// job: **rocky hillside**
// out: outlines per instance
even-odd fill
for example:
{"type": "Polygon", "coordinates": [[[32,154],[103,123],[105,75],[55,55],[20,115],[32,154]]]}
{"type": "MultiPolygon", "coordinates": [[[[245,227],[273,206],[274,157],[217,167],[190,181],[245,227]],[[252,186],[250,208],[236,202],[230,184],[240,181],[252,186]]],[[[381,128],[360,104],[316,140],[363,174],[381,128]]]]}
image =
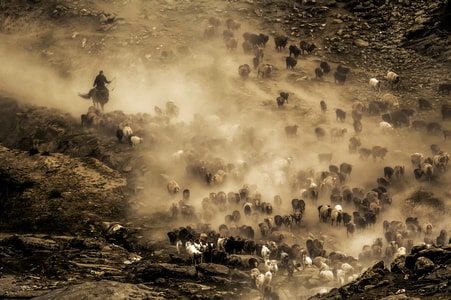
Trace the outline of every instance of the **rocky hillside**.
{"type": "MultiPolygon", "coordinates": [[[[0,56],[4,63],[0,77],[0,297],[7,299],[169,299],[306,299],[447,299],[449,292],[451,247],[433,242],[413,247],[412,251],[389,262],[376,259],[365,265],[354,255],[343,256],[359,273],[359,277],[349,282],[325,281],[319,276],[320,267],[297,268],[290,274],[287,266],[282,266],[265,295],[257,290],[250,276],[250,261],[258,260],[260,271],[265,268],[259,255],[231,255],[223,263],[203,263],[193,266],[187,253],[180,253],[168,239],[167,232],[181,226],[191,226],[202,232],[193,219],[178,221],[168,209],[181,195],[168,195],[161,174],[170,174],[180,179],[181,186],[190,188],[197,204],[214,189],[186,175],[186,165],[169,155],[182,146],[203,159],[220,161],[210,153],[227,156],[245,149],[247,159],[257,168],[275,152],[288,153],[305,149],[316,155],[324,146],[306,133],[314,125],[331,124],[335,117],[317,114],[316,99],[329,98],[330,110],[358,100],[366,103],[379,96],[367,88],[368,76],[380,77],[387,91],[386,70],[396,70],[404,79],[393,93],[403,100],[402,108],[417,108],[417,98],[429,99],[435,109],[416,114],[417,119],[439,121],[439,106],[450,100],[448,94],[437,94],[437,84],[449,81],[451,49],[449,37],[449,2],[412,0],[382,1],[193,1],[138,1],[132,0],[74,1],[0,0],[0,56]],[[220,32],[214,42],[203,39],[203,30],[210,17],[233,18],[243,23],[239,38],[244,31],[263,32],[271,35],[264,58],[276,66],[272,80],[258,80],[255,70],[247,83],[237,80],[236,67],[243,62],[251,63],[253,57],[242,55],[240,45],[234,54],[225,51],[220,32]],[[87,114],[91,102],[78,97],[77,92],[90,87],[92,75],[107,67],[118,75],[117,82],[110,85],[111,99],[104,112],[96,111],[101,123],[80,124],[80,114],[87,114]],[[289,74],[281,58],[289,53],[278,53],[272,48],[275,35],[287,35],[290,44],[305,39],[318,45],[313,55],[299,59],[299,67],[289,74]],[[330,78],[317,83],[312,69],[320,61],[351,66],[352,73],[344,87],[337,87],[330,78]],[[144,140],[142,148],[136,149],[116,138],[116,129],[121,122],[129,122],[144,140]],[[290,143],[276,135],[278,128],[291,122],[305,128],[303,139],[290,143]],[[291,92],[286,111],[278,110],[273,99],[283,89],[291,92]],[[164,105],[174,96],[180,108],[180,114],[170,115],[164,105]],[[247,130],[230,137],[236,128],[235,122],[247,130]],[[254,128],[268,128],[262,134],[254,128]]],[[[318,222],[315,206],[297,231],[271,236],[279,243],[299,243],[304,248],[307,239],[321,239],[328,255],[335,252],[350,252],[361,236],[351,241],[343,231],[333,231],[318,222]]],[[[416,206],[405,200],[412,187],[425,187],[424,183],[412,182],[393,188],[401,213],[386,214],[386,218],[405,218],[407,214],[426,211],[437,219],[449,217],[448,172],[431,187],[440,200],[440,210],[431,204],[432,197],[420,197],[416,206]]],[[[430,142],[438,142],[445,148],[451,145],[440,136],[412,133],[404,127],[396,137],[377,136],[381,142],[404,141],[408,149],[428,149],[430,142]]],[[[365,114],[367,131],[374,134],[377,123],[365,114]]],[[[355,170],[366,177],[371,177],[359,160],[355,170]]],[[[330,147],[339,155],[346,144],[330,147]]],[[[396,162],[394,153],[386,164],[396,162]]],[[[377,236],[376,229],[367,236],[377,236]]]]}

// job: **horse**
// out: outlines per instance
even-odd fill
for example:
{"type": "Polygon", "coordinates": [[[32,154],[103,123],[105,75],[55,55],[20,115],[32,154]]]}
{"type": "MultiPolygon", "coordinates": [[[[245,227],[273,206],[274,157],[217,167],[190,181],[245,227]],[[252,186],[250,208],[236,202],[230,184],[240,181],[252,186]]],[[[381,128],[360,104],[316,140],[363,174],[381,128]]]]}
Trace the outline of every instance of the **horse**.
{"type": "Polygon", "coordinates": [[[94,107],[99,108],[103,111],[104,106],[108,101],[109,100],[108,95],[108,91],[109,90],[105,89],[92,88],[88,93],[89,94],[83,94],[79,93],[78,95],[83,98],[86,99],[92,99],[94,107]]]}

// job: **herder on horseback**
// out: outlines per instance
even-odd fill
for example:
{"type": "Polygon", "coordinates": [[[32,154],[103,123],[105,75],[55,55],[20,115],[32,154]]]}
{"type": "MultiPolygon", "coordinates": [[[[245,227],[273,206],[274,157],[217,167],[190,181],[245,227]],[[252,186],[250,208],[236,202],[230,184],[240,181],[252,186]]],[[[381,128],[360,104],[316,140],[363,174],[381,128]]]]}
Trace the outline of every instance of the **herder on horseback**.
{"type": "Polygon", "coordinates": [[[93,86],[94,87],[99,90],[101,90],[105,92],[106,102],[108,102],[109,98],[109,91],[105,84],[108,84],[112,82],[113,81],[108,81],[102,70],[100,70],[94,81],[93,86]]]}
{"type": "Polygon", "coordinates": [[[114,79],[110,81],[106,78],[102,70],[100,70],[94,81],[93,86],[87,94],[83,94],[79,93],[79,96],[85,99],[92,99],[94,107],[99,108],[103,111],[103,108],[105,104],[109,101],[109,91],[105,84],[107,84],[111,83],[114,79]]]}

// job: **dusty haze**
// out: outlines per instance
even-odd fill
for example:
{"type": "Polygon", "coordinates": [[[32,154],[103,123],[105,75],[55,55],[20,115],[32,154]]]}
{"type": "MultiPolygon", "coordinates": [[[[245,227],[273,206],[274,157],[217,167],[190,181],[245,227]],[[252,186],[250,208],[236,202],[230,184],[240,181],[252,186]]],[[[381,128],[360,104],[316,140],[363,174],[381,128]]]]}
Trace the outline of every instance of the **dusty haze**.
{"type": "MultiPolygon", "coordinates": [[[[428,208],[407,210],[403,202],[411,193],[420,188],[433,192],[435,196],[449,203],[449,171],[433,182],[417,182],[414,177],[409,155],[417,151],[431,157],[430,145],[436,143],[446,152],[451,144],[440,135],[427,135],[405,127],[384,135],[378,128],[379,116],[363,116],[363,131],[360,135],[362,146],[369,148],[377,145],[387,147],[389,151],[384,161],[361,161],[357,154],[348,153],[348,140],[354,134],[351,115],[351,105],[356,99],[365,102],[374,100],[390,90],[384,83],[380,95],[368,86],[368,79],[373,75],[354,68],[344,86],[335,85],[332,74],[325,75],[323,82],[314,79],[314,70],[322,59],[323,51],[320,40],[315,41],[319,48],[314,55],[300,57],[294,71],[286,70],[284,57],[288,55],[288,48],[278,53],[274,48],[273,31],[278,33],[278,29],[258,24],[250,18],[244,18],[224,2],[219,5],[225,9],[207,11],[202,8],[216,6],[205,1],[195,4],[168,2],[155,4],[157,1],[129,1],[124,6],[96,0],[97,9],[111,11],[126,21],[114,31],[104,33],[96,31],[97,21],[90,19],[80,23],[68,19],[67,26],[49,25],[49,32],[38,31],[31,26],[22,29],[16,27],[11,34],[3,32],[0,39],[7,41],[0,46],[0,90],[21,100],[70,112],[76,118],[86,111],[92,103],[77,96],[79,92],[86,93],[92,86],[95,75],[102,69],[109,80],[114,79],[110,86],[110,100],[105,107],[105,113],[120,110],[128,114],[146,113],[155,116],[154,106],[165,108],[166,101],[174,101],[181,111],[168,127],[153,126],[146,131],[159,137],[151,143],[146,137],[143,149],[133,154],[142,156],[148,168],[143,174],[141,183],[145,190],[136,200],[136,215],[152,215],[156,212],[168,212],[171,205],[181,199],[181,194],[168,195],[162,173],[176,180],[183,189],[191,189],[191,204],[195,206],[200,216],[200,222],[209,223],[214,230],[224,222],[224,214],[218,212],[211,221],[202,218],[201,200],[213,192],[236,192],[245,184],[254,185],[262,195],[262,201],[272,202],[275,195],[281,195],[283,200],[282,210],[274,213],[288,213],[291,209],[290,199],[300,197],[299,193],[289,188],[289,177],[298,171],[310,168],[317,172],[328,171],[328,164],[318,162],[318,153],[333,152],[332,164],[349,163],[353,165],[353,170],[345,185],[352,187],[362,187],[367,191],[377,186],[376,177],[383,177],[383,166],[405,165],[405,181],[388,187],[395,204],[382,214],[375,228],[348,239],[344,228],[332,228],[327,224],[318,224],[317,205],[328,204],[329,199],[320,199],[316,205],[308,201],[299,241],[307,238],[309,233],[329,236],[326,250],[338,250],[357,257],[363,244],[371,244],[376,237],[383,237],[382,220],[403,220],[412,213],[417,213],[421,223],[429,221],[434,224],[434,238],[442,228],[451,230],[448,221],[449,211],[440,213],[428,208]],[[226,163],[248,162],[249,170],[241,181],[229,180],[221,186],[209,186],[203,182],[186,176],[186,157],[175,161],[172,154],[180,149],[204,160],[219,158],[226,163]],[[252,66],[252,55],[244,55],[241,47],[242,35],[245,31],[269,34],[270,39],[265,49],[264,62],[273,64],[276,68],[270,79],[258,79],[255,69],[246,81],[239,78],[237,70],[239,65],[246,63],[252,66]],[[238,48],[232,52],[226,50],[222,38],[226,17],[234,17],[243,25],[235,35],[238,39],[238,48]],[[322,141],[317,140],[313,129],[318,126],[325,128],[328,134],[333,127],[348,128],[343,140],[332,141],[329,135],[322,141]],[[285,182],[277,184],[273,179],[275,162],[288,157],[293,157],[285,182]],[[214,39],[203,39],[203,32],[211,16],[218,16],[222,22],[214,39]],[[276,107],[276,98],[282,90],[290,94],[288,103],[282,110],[276,107]],[[299,125],[296,138],[287,138],[284,129],[286,125],[299,125]],[[344,124],[335,119],[335,108],[342,108],[348,113],[344,124]],[[319,100],[326,100],[329,110],[324,115],[320,111],[319,100]],[[173,50],[174,58],[168,61],[160,54],[165,50],[173,50]],[[86,47],[82,48],[82,38],[87,38],[86,47]],[[249,137],[249,130],[255,133],[249,137]]],[[[181,221],[172,223],[166,222],[152,235],[165,239],[165,233],[174,227],[188,225],[181,221]]],[[[410,119],[439,120],[439,112],[429,112],[422,115],[416,114],[410,119]]],[[[288,44],[299,44],[300,38],[290,37],[288,44]]],[[[330,62],[333,72],[339,62],[330,62]]],[[[354,206],[345,207],[345,211],[352,213],[354,206]]],[[[449,121],[442,124],[444,128],[451,128],[449,121]]],[[[404,99],[400,94],[401,107],[404,99]]]]}

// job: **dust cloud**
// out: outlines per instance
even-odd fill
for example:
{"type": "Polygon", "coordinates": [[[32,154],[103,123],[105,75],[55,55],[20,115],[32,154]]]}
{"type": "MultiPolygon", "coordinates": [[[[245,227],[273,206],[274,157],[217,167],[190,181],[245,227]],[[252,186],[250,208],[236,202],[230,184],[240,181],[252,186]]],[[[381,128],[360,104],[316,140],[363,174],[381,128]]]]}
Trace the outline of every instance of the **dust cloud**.
{"type": "MultiPolygon", "coordinates": [[[[359,78],[364,72],[353,69],[345,85],[336,85],[331,74],[325,76],[324,80],[314,80],[314,70],[322,59],[320,45],[316,55],[300,57],[294,71],[286,69],[284,58],[289,51],[276,52],[272,35],[264,51],[264,62],[274,65],[274,71],[269,79],[259,79],[254,69],[246,81],[238,77],[238,65],[246,63],[252,66],[252,55],[244,54],[241,48],[242,35],[245,31],[268,34],[272,28],[257,29],[244,21],[240,30],[234,34],[238,37],[238,49],[229,52],[225,47],[222,38],[223,22],[214,38],[204,40],[203,32],[212,14],[188,15],[186,22],[174,12],[166,11],[171,22],[158,25],[158,19],[151,16],[141,19],[136,15],[150,13],[149,7],[134,7],[131,3],[121,13],[128,20],[132,20],[130,28],[135,30],[137,20],[151,32],[152,39],[142,41],[143,45],[123,44],[129,38],[124,26],[106,39],[104,52],[93,54],[80,47],[80,41],[89,28],[82,29],[79,37],[71,38],[69,32],[54,32],[55,36],[64,36],[54,44],[63,48],[72,68],[62,70],[42,58],[43,49],[25,50],[5,44],[0,47],[0,89],[22,100],[67,111],[77,118],[88,109],[92,103],[77,96],[79,92],[86,93],[91,87],[95,76],[101,68],[110,81],[110,100],[105,107],[105,113],[119,110],[129,114],[146,113],[155,117],[154,106],[164,108],[168,101],[173,101],[179,108],[180,114],[169,125],[155,124],[148,128],[146,137],[153,136],[152,143],[147,142],[141,151],[136,153],[147,167],[138,184],[144,188],[137,198],[137,215],[165,215],[161,229],[152,233],[165,239],[165,233],[173,227],[189,225],[182,219],[166,223],[171,205],[179,202],[183,188],[191,191],[189,203],[195,207],[198,223],[208,223],[215,231],[224,221],[225,214],[239,208],[228,208],[205,219],[201,201],[213,192],[237,192],[245,183],[261,194],[262,201],[272,203],[275,195],[281,195],[284,204],[273,213],[284,214],[291,212],[291,199],[301,197],[299,189],[291,189],[291,179],[301,170],[313,170],[317,185],[320,172],[328,171],[329,163],[320,163],[318,153],[333,153],[331,164],[339,165],[345,161],[353,166],[353,171],[344,184],[350,187],[360,187],[367,191],[378,186],[376,179],[384,176],[383,167],[399,165],[405,166],[405,179],[391,182],[388,188],[393,198],[393,205],[382,212],[375,227],[348,238],[344,227],[333,228],[328,224],[319,224],[317,206],[331,203],[326,195],[315,204],[308,200],[302,226],[296,234],[305,239],[310,234],[329,237],[325,245],[326,250],[340,251],[357,257],[364,244],[370,244],[378,237],[383,237],[382,220],[403,220],[414,212],[421,222],[433,222],[435,235],[443,228],[451,231],[450,225],[446,221],[450,211],[438,212],[433,209],[406,207],[404,200],[420,188],[430,191],[445,202],[449,201],[449,173],[440,174],[433,182],[415,180],[409,154],[419,152],[431,157],[429,146],[434,143],[439,144],[445,152],[450,144],[440,136],[426,135],[404,127],[384,134],[379,128],[380,116],[363,116],[363,132],[359,135],[363,147],[371,148],[377,145],[389,149],[385,161],[361,160],[358,154],[349,152],[348,141],[354,134],[351,115],[352,103],[357,100],[366,103],[381,97],[367,85],[367,78],[359,78]],[[237,167],[240,161],[245,161],[249,167],[235,178],[228,173],[224,184],[208,185],[203,178],[195,178],[186,174],[187,161],[208,162],[218,160],[223,167],[232,164],[237,167]],[[345,138],[333,141],[329,135],[319,141],[313,132],[316,126],[323,127],[328,134],[333,127],[346,128],[345,138]],[[168,194],[165,180],[161,174],[173,179],[180,185],[180,193],[173,195],[168,194]],[[277,108],[276,99],[281,91],[289,92],[289,102],[281,109],[277,108]],[[288,138],[285,133],[286,125],[299,125],[295,138],[288,138]],[[340,108],[348,112],[345,122],[336,121],[335,108],[340,108]],[[328,106],[326,114],[320,112],[319,100],[325,100],[328,106]],[[174,54],[168,59],[162,55],[164,49],[174,54]],[[291,158],[291,162],[282,168],[278,164],[287,162],[286,158],[291,158]],[[176,151],[184,151],[180,158],[173,155],[176,151]],[[175,46],[174,39],[183,47],[175,46]],[[176,32],[181,39],[173,38],[176,32]]],[[[344,210],[352,214],[355,209],[352,204],[344,204],[344,210]]],[[[101,40],[97,34],[88,37],[88,42],[101,40]]],[[[289,44],[298,44],[299,39],[290,37],[289,44]]],[[[260,239],[257,224],[253,223],[256,237],[260,239]]],[[[438,115],[432,111],[429,119],[439,119],[438,115]]],[[[333,71],[338,63],[330,62],[333,71]]],[[[412,119],[425,117],[417,114],[412,119]]]]}

